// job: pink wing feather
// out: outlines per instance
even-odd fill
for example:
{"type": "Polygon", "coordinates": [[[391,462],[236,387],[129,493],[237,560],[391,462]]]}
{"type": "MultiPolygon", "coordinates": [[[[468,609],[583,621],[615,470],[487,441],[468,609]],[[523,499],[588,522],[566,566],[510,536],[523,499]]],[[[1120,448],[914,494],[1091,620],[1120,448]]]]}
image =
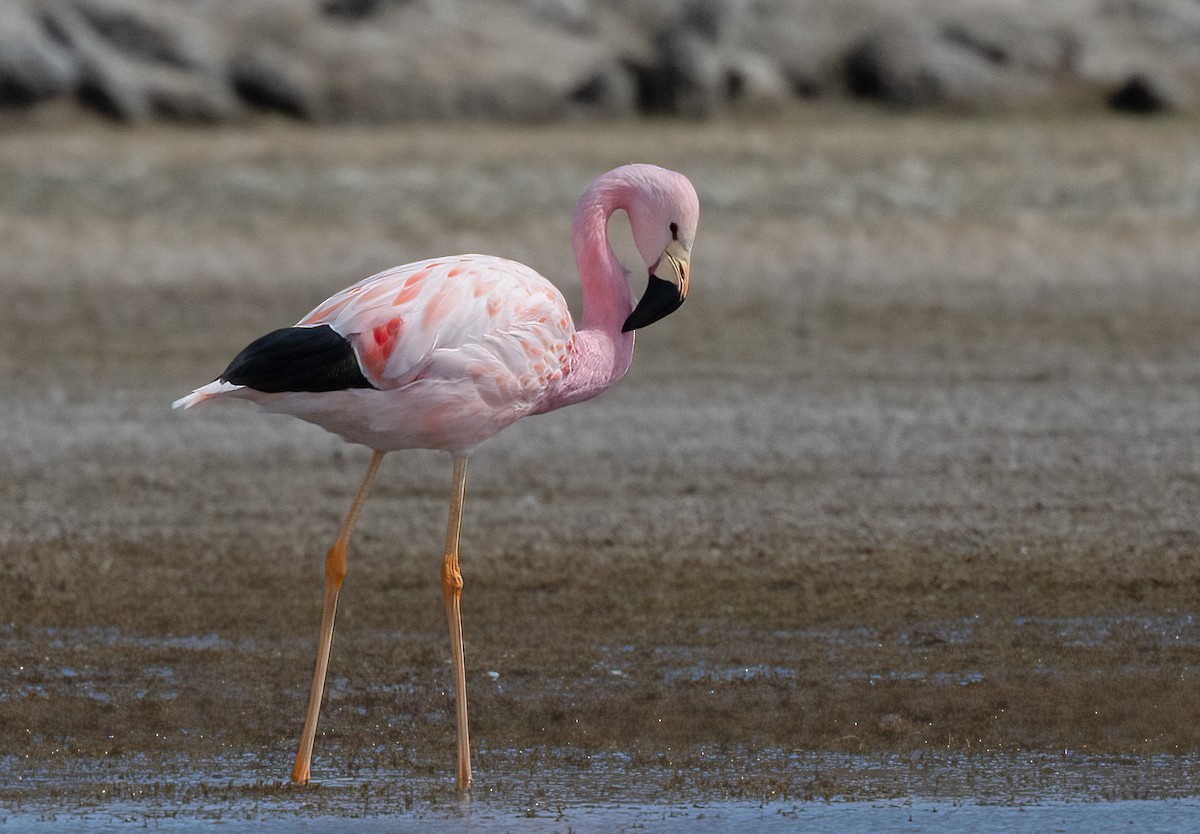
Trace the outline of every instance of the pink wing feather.
{"type": "Polygon", "coordinates": [[[419,379],[471,380],[485,388],[496,387],[486,399],[505,399],[532,385],[541,389],[560,378],[574,326],[564,298],[555,286],[526,266],[506,259],[477,254],[415,262],[378,273],[332,296],[300,320],[298,326],[328,325],[351,341],[367,379],[379,388],[394,389],[419,379]]]}

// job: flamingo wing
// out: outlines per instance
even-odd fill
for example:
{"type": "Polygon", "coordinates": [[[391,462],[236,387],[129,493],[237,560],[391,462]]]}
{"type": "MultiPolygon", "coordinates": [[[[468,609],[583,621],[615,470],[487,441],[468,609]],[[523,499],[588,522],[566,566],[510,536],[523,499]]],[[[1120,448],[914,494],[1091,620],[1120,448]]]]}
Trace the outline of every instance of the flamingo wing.
{"type": "Polygon", "coordinates": [[[496,257],[467,255],[416,262],[373,275],[329,298],[297,323],[299,328],[327,326],[350,342],[366,379],[377,389],[394,389],[419,379],[469,380],[485,388],[491,386],[528,388],[554,380],[566,359],[566,346],[575,330],[564,298],[554,285],[523,264],[496,257]]]}

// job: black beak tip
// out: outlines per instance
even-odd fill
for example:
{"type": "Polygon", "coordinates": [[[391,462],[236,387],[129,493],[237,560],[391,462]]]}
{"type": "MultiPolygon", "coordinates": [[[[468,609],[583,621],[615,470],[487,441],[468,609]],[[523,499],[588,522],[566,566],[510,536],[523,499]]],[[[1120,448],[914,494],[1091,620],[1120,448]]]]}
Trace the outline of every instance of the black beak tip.
{"type": "Polygon", "coordinates": [[[623,324],[622,332],[627,332],[641,328],[653,323],[672,313],[682,305],[684,298],[680,296],[678,288],[669,282],[651,274],[646,290],[635,309],[623,324]]]}

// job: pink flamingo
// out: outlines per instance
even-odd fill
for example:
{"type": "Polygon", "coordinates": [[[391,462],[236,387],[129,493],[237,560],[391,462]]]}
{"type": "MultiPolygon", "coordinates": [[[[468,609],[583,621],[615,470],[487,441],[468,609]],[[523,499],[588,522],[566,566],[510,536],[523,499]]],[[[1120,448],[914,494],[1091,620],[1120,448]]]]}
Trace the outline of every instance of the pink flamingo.
{"type": "Polygon", "coordinates": [[[347,542],[384,455],[393,449],[426,448],[446,450],[453,455],[453,481],[441,578],[450,633],[456,697],[459,789],[469,788],[471,775],[460,601],[462,585],[458,553],[468,455],[477,445],[519,419],[590,399],[620,380],[632,362],[635,330],[676,311],[688,294],[690,254],[699,218],[699,199],[685,176],[651,165],[626,165],[598,177],[579,199],[573,221],[573,244],[583,289],[583,324],[576,329],[563,296],[555,286],[525,265],[496,257],[467,255],[411,263],[369,277],[327,299],[292,327],[274,331],[248,345],[216,380],[173,403],[175,408],[187,408],[216,397],[252,399],[266,411],[291,414],[374,450],[366,475],[326,556],[324,600],[317,657],[300,747],[291,776],[294,783],[307,784],[340,587],[347,570],[347,542]],[[607,221],[618,208],[627,212],[636,246],[650,274],[647,289],[635,309],[626,272],[607,240],[607,221]]]}

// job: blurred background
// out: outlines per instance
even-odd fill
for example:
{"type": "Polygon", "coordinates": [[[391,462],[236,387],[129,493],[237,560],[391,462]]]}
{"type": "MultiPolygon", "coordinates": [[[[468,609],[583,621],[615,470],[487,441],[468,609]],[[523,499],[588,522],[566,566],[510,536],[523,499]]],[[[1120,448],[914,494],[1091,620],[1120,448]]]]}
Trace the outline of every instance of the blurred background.
{"type": "Polygon", "coordinates": [[[0,13],[0,105],[7,111],[62,101],[130,124],[156,120],[226,124],[256,112],[274,112],[305,121],[368,124],[470,118],[512,122],[663,115],[709,117],[730,111],[771,113],[797,100],[863,99],[898,108],[941,107],[961,111],[1110,109],[1143,113],[1192,110],[1200,67],[1200,10],[1191,0],[897,0],[609,0],[255,0],[11,0],[0,13]]]}
{"type": "MultiPolygon", "coordinates": [[[[8,0],[0,6],[0,798],[31,813],[125,802],[145,819],[184,814],[444,810],[454,800],[452,691],[438,572],[450,473],[444,454],[390,455],[358,527],[342,599],[313,774],[324,790],[293,793],[282,785],[297,743],[319,620],[323,556],[369,456],[310,425],[232,405],[173,415],[170,402],[216,376],[252,338],[295,321],[339,288],[398,263],[471,251],[516,258],[551,278],[579,310],[569,224],[575,201],[595,175],[630,160],[658,163],[689,175],[703,204],[688,305],[642,333],[630,375],[597,401],[515,425],[472,455],[463,543],[464,615],[478,796],[509,810],[580,801],[711,802],[932,796],[1000,802],[1195,797],[1200,735],[1200,247],[1200,4],[1188,0],[667,2],[397,0],[8,0]]],[[[609,224],[620,254],[631,253],[624,217],[609,224]]]]}

